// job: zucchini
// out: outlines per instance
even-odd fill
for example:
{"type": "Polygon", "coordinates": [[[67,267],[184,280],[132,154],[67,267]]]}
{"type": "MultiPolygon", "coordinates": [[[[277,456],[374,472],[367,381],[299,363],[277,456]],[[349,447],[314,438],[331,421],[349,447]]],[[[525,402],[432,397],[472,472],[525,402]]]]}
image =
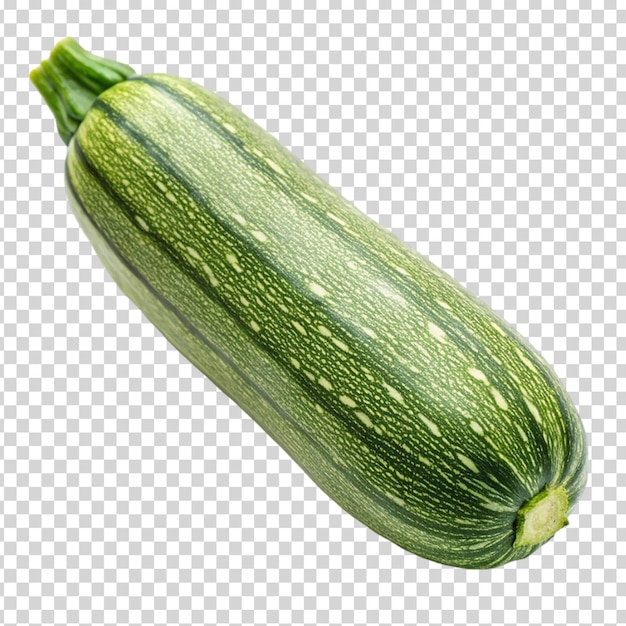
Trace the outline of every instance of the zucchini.
{"type": "Polygon", "coordinates": [[[68,145],[65,181],[72,210],[106,269],[128,297],[185,357],[220,387],[272,437],[335,502],[367,526],[410,552],[440,563],[467,568],[489,568],[528,556],[563,527],[586,482],[586,445],[581,420],[555,373],[519,334],[451,278],[361,213],[234,106],[198,85],[167,74],[137,75],[127,66],[91,55],[67,38],[30,76],[57,118],[60,135],[68,145]]]}

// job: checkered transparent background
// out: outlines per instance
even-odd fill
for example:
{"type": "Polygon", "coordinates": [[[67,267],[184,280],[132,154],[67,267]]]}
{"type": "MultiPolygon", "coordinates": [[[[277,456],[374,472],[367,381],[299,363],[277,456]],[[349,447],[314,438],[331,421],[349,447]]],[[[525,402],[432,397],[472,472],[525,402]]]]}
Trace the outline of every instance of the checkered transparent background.
{"type": "Polygon", "coordinates": [[[302,10],[288,2],[222,3],[232,9],[192,9],[191,3],[118,2],[112,11],[102,3],[40,2],[5,0],[0,11],[2,140],[2,416],[0,427],[0,623],[5,624],[607,624],[626,623],[626,583],[617,580],[626,569],[626,421],[617,419],[626,404],[626,12],[619,2],[439,1],[427,9],[366,9],[366,4],[311,2],[302,10]],[[465,571],[427,562],[383,540],[338,509],[241,410],[179,355],[125,298],[104,271],[68,210],[63,181],[64,144],[27,73],[67,34],[97,53],[114,56],[142,70],[183,74],[228,97],[370,215],[452,274],[519,328],[555,367],[579,408],[589,438],[592,476],[568,528],[529,559],[488,571],[465,571]]]}

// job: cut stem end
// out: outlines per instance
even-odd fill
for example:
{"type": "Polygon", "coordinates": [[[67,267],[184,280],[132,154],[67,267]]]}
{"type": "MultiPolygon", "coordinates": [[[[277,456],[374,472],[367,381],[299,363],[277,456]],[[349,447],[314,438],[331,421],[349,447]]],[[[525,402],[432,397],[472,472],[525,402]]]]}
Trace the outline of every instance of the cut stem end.
{"type": "Polygon", "coordinates": [[[567,493],[563,487],[552,488],[546,487],[545,489],[523,505],[518,511],[514,547],[531,546],[542,544],[549,539],[560,529],[568,524],[567,513],[569,504],[567,493]]]}
{"type": "Polygon", "coordinates": [[[132,68],[116,61],[96,56],[84,50],[72,38],[66,38],[56,44],[48,60],[42,61],[39,67],[34,69],[30,75],[31,80],[41,94],[55,116],[59,133],[67,145],[97,97],[104,91],[134,74],[132,68]]]}

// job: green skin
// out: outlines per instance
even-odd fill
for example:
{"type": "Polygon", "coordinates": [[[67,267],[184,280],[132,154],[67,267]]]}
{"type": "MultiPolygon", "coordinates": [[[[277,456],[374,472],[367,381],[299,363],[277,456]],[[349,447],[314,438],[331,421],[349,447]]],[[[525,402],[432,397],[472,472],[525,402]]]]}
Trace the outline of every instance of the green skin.
{"type": "Polygon", "coordinates": [[[364,216],[246,116],[219,97],[187,81],[167,75],[135,76],[129,67],[75,52],[76,43],[66,39],[55,48],[47,65],[34,72],[33,80],[56,115],[62,137],[69,143],[66,180],[72,209],[103,263],[116,282],[177,349],[255,419],[333,500],[369,527],[409,551],[438,562],[466,568],[488,568],[528,556],[562,527],[586,483],[586,445],[580,418],[554,372],[512,328],[440,270],[364,216]],[[95,97],[98,69],[104,65],[102,87],[95,97]],[[89,76],[85,96],[78,83],[89,76]],[[112,86],[112,71],[120,78],[112,86]]]}

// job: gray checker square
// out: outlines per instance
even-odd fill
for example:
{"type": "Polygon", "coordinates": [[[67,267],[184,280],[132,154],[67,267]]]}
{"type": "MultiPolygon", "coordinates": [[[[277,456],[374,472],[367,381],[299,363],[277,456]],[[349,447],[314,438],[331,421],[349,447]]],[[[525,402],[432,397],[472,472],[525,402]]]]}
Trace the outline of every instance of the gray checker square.
{"type": "Polygon", "coordinates": [[[626,16],[621,1],[457,0],[400,3],[318,2],[164,2],[81,3],[4,0],[0,14],[1,233],[2,414],[0,424],[0,624],[30,624],[181,624],[382,625],[417,624],[626,625],[626,252],[626,16]],[[407,553],[371,532],[328,499],[251,419],[177,353],[122,294],[104,270],[68,209],[62,172],[66,150],[49,113],[27,75],[64,36],[74,36],[84,47],[129,63],[141,72],[169,72],[188,77],[223,95],[255,119],[360,208],[466,285],[527,336],[562,377],[583,418],[590,450],[589,484],[567,527],[532,557],[489,571],[467,571],[439,565],[407,553]]]}

